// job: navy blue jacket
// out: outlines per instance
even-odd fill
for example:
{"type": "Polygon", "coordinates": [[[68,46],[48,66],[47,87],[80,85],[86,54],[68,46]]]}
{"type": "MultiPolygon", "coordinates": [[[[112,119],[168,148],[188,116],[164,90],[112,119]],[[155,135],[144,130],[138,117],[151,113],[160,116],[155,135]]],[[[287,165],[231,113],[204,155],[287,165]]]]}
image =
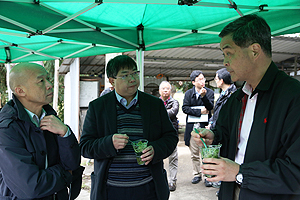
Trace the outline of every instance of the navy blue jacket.
{"type": "MultiPolygon", "coordinates": [[[[68,187],[74,177],[66,170],[78,170],[80,163],[80,155],[79,146],[76,138],[72,132],[66,139],[57,135],[47,131],[43,131],[32,123],[30,118],[23,106],[14,95],[13,99],[4,106],[0,113],[0,200],[14,200],[45,199],[57,192],[57,200],[64,200],[68,199],[67,185],[68,187]],[[46,148],[45,132],[48,132],[47,140],[51,140],[50,144],[46,148]],[[48,168],[45,170],[45,162],[48,153],[48,168]],[[49,148],[53,157],[49,157],[49,148]]],[[[50,105],[44,105],[44,109],[48,115],[57,115],[50,105]]]]}
{"type": "MultiPolygon", "coordinates": [[[[89,158],[94,159],[94,171],[91,176],[92,181],[91,192],[91,200],[106,200],[106,183],[108,170],[112,160],[117,154],[117,152],[113,145],[112,138],[113,134],[117,133],[117,117],[115,92],[113,91],[109,93],[91,102],[90,101],[83,128],[83,133],[80,139],[80,145],[82,156],[89,158]]],[[[148,166],[154,182],[157,196],[159,200],[167,200],[169,196],[169,191],[166,173],[163,167],[163,159],[167,158],[174,150],[178,142],[178,136],[170,120],[163,102],[161,99],[145,93],[138,91],[138,100],[141,112],[143,128],[143,137],[149,141],[149,145],[152,145],[155,153],[153,159],[148,166]]]]}
{"type": "Polygon", "coordinates": [[[228,99],[231,95],[233,93],[237,90],[236,86],[233,84],[231,84],[229,88],[224,92],[226,93],[218,98],[214,107],[214,112],[213,116],[209,119],[209,122],[212,122],[210,129],[213,129],[215,127],[217,119],[218,119],[219,113],[222,107],[227,101],[228,99]]]}
{"type": "MultiPolygon", "coordinates": [[[[211,116],[211,110],[213,109],[214,103],[214,93],[211,89],[204,87],[207,91],[206,95],[203,97],[199,96],[197,100],[195,89],[195,85],[193,88],[185,92],[184,100],[183,101],[182,110],[186,115],[187,113],[186,122],[186,126],[184,138],[185,144],[187,146],[189,146],[190,142],[191,134],[194,124],[195,123],[189,123],[187,122],[188,118],[188,114],[189,115],[200,117],[201,115],[201,110],[199,109],[193,109],[190,107],[197,106],[205,106],[206,109],[209,110],[209,114],[208,118],[212,117],[211,116]]],[[[207,124],[208,126],[208,122],[201,122],[200,125],[203,129],[207,124]]]]}

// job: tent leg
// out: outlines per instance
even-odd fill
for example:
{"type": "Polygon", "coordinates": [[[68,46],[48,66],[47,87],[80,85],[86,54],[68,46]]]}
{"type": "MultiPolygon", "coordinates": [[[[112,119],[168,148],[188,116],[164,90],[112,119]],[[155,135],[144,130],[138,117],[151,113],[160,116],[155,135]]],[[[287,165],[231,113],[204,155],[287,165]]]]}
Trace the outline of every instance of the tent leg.
{"type": "Polygon", "coordinates": [[[140,72],[140,84],[139,89],[140,91],[144,91],[144,51],[142,49],[138,49],[137,51],[136,49],[136,59],[137,57],[136,61],[137,63],[138,69],[140,72]]]}
{"type": "Polygon", "coordinates": [[[54,88],[53,103],[53,108],[56,112],[58,108],[58,99],[59,83],[59,60],[56,59],[55,61],[54,72],[54,88]]]}
{"type": "Polygon", "coordinates": [[[12,92],[9,86],[9,75],[10,71],[12,68],[10,63],[6,63],[8,64],[5,64],[7,73],[6,77],[7,83],[8,99],[8,100],[12,99],[12,92]]]}

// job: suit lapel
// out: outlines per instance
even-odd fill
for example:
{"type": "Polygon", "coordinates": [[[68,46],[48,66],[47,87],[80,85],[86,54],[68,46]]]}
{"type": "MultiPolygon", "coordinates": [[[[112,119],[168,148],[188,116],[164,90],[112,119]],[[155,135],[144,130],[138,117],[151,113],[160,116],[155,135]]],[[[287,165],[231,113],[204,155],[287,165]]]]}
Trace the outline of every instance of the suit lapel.
{"type": "Polygon", "coordinates": [[[109,133],[112,134],[117,133],[117,117],[116,104],[116,100],[115,93],[113,90],[111,93],[110,91],[109,97],[105,99],[105,104],[106,106],[104,108],[105,116],[107,116],[108,125],[109,133]]]}
{"type": "Polygon", "coordinates": [[[142,121],[143,125],[143,135],[145,138],[149,138],[150,122],[149,124],[151,117],[151,108],[150,101],[149,103],[145,97],[145,94],[139,91],[138,92],[138,101],[140,106],[141,112],[142,121]]]}

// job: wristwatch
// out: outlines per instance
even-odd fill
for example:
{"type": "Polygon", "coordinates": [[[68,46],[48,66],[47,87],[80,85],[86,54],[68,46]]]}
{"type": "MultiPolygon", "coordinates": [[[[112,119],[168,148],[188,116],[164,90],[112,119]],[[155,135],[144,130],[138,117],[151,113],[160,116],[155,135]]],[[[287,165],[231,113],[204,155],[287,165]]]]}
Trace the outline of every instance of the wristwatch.
{"type": "Polygon", "coordinates": [[[243,177],[242,173],[238,173],[236,176],[236,183],[240,185],[241,185],[243,181],[243,177]]]}

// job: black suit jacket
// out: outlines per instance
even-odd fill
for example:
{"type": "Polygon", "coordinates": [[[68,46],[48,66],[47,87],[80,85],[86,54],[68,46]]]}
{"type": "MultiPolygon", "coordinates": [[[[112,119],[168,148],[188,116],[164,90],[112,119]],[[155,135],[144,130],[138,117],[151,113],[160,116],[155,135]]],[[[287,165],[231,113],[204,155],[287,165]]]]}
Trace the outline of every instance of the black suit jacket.
{"type": "MultiPolygon", "coordinates": [[[[183,102],[182,110],[186,115],[187,113],[186,120],[186,126],[184,138],[185,144],[187,146],[191,145],[190,144],[191,133],[193,129],[194,123],[188,123],[188,115],[190,115],[200,117],[201,115],[201,109],[193,109],[190,107],[199,106],[205,106],[206,109],[209,110],[209,119],[211,116],[211,110],[213,109],[214,101],[214,92],[210,89],[206,87],[204,87],[207,91],[206,95],[203,97],[199,96],[197,100],[195,89],[195,85],[193,88],[186,91],[183,102]]],[[[201,128],[204,128],[207,124],[208,126],[208,122],[201,122],[200,124],[201,128]]]]}
{"type": "MultiPolygon", "coordinates": [[[[95,159],[94,170],[92,177],[91,200],[102,199],[106,199],[106,186],[107,172],[111,161],[117,154],[117,152],[113,145],[112,140],[113,134],[117,133],[117,125],[116,102],[115,91],[114,91],[91,102],[90,102],[83,128],[83,133],[80,142],[81,153],[85,157],[95,159]]],[[[163,168],[163,159],[168,157],[173,151],[177,145],[178,139],[176,131],[170,121],[163,102],[158,98],[143,92],[138,91],[138,101],[140,106],[143,125],[143,137],[149,141],[149,145],[153,146],[155,153],[153,159],[149,165],[148,165],[155,184],[156,191],[158,199],[165,200],[169,198],[169,192],[167,180],[165,172],[163,168]]]]}
{"type": "MultiPolygon", "coordinates": [[[[300,199],[300,159],[299,155],[300,147],[300,130],[299,126],[300,122],[300,92],[300,82],[277,69],[279,68],[272,62],[262,79],[251,95],[258,94],[252,125],[247,144],[244,161],[240,168],[243,175],[243,182],[241,186],[239,199],[244,200],[283,200],[300,199]]],[[[214,130],[215,136],[215,143],[221,142],[221,156],[234,160],[236,155],[238,132],[238,125],[242,104],[241,100],[244,95],[243,91],[240,89],[233,93],[221,110],[214,130]]],[[[233,199],[235,182],[222,182],[220,192],[218,196],[220,200],[229,200],[233,199]]]]}

